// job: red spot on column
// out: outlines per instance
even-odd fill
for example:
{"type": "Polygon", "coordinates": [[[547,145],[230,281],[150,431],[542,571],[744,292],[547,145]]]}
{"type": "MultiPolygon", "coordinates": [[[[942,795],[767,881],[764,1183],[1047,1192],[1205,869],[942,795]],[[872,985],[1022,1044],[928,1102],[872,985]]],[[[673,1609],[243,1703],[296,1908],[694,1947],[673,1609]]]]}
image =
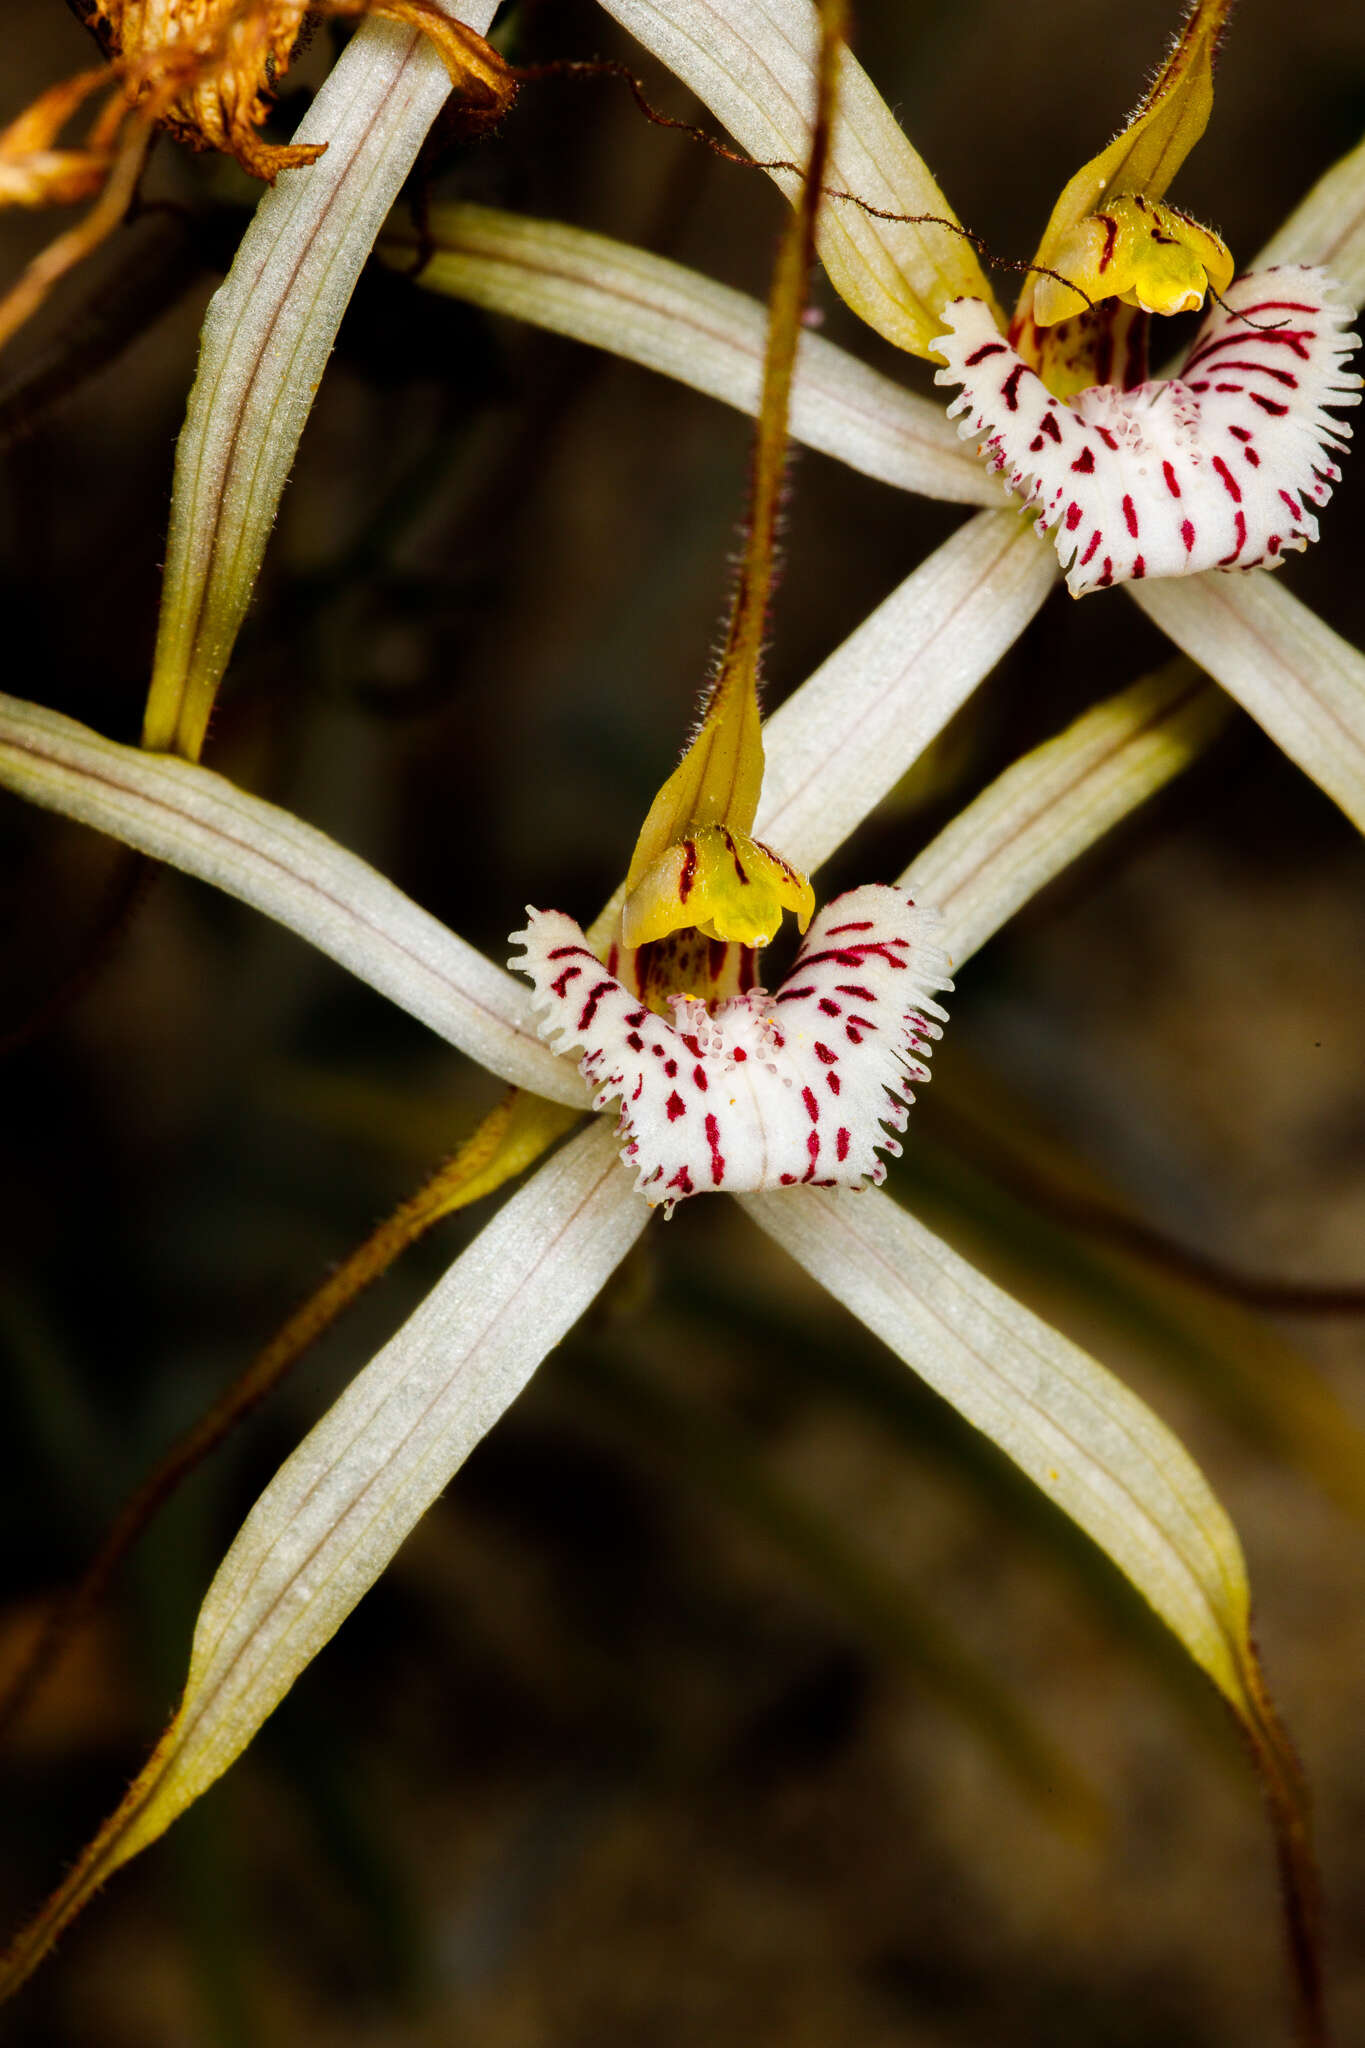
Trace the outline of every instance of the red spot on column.
{"type": "Polygon", "coordinates": [[[711,1154],[711,1176],[713,1185],[717,1186],[721,1184],[725,1169],[725,1161],[719,1147],[719,1126],[715,1115],[708,1113],[705,1119],[705,1132],[711,1154]]]}
{"type": "Polygon", "coordinates": [[[682,1097],[675,1090],[667,1100],[666,1109],[668,1119],[671,1123],[685,1114],[686,1105],[682,1097]]]}
{"type": "Polygon", "coordinates": [[[1180,498],[1182,494],[1181,488],[1173,466],[1169,461],[1163,461],[1163,475],[1169,494],[1175,498],[1180,498]]]}
{"type": "Polygon", "coordinates": [[[839,1127],[836,1136],[836,1156],[840,1163],[846,1160],[850,1146],[850,1132],[845,1127],[839,1127]]]}
{"type": "Polygon", "coordinates": [[[740,859],[732,836],[728,830],[722,830],[738,880],[744,886],[749,886],[749,878],[740,859]]]}

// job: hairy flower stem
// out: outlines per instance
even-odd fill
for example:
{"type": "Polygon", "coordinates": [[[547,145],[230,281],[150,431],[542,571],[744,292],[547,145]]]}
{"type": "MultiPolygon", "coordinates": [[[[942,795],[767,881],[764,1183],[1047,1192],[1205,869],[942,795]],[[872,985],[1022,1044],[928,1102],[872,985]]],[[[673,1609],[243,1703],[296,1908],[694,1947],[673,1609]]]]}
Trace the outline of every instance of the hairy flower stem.
{"type": "Polygon", "coordinates": [[[1281,1909],[1294,2001],[1296,2033],[1299,2048],[1328,2048],[1329,2034],[1323,1976],[1321,1885],[1313,1841],[1310,1796],[1302,1766],[1280,1723],[1254,1656],[1247,1672],[1253,1713],[1240,1727],[1249,1744],[1265,1798],[1272,1831],[1281,1890],[1281,1909]]]}
{"type": "Polygon", "coordinates": [[[755,436],[751,496],[743,553],[725,642],[699,742],[694,746],[686,792],[699,798],[682,827],[694,822],[749,825],[761,775],[762,748],[758,702],[758,680],[774,575],[774,559],[787,455],[791,387],[815,249],[815,236],[829,147],[846,8],[843,0],[825,0],[810,157],[794,210],[780,243],[771,293],[761,399],[755,436]]]}
{"type": "Polygon", "coordinates": [[[721,665],[721,686],[733,668],[742,680],[757,675],[773,579],[776,536],[786,461],[791,386],[815,251],[815,232],[828,155],[845,12],[843,0],[829,0],[822,10],[823,29],[810,157],[791,221],[780,245],[772,290],[760,412],[755,441],[751,510],[735,604],[721,665]]]}

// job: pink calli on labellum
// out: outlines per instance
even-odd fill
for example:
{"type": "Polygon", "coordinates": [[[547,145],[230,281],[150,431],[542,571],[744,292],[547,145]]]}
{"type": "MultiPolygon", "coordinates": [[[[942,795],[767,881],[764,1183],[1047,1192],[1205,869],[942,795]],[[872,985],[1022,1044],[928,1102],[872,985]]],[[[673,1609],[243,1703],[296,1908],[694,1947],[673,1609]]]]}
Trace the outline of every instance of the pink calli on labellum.
{"type": "Polygon", "coordinates": [[[773,996],[758,988],[710,1008],[699,999],[673,995],[671,1022],[652,1011],[604,969],[579,926],[564,913],[528,910],[529,925],[511,940],[525,949],[509,963],[533,982],[543,1033],[561,1054],[582,1045],[581,1073],[594,1090],[594,1109],[621,1098],[619,1136],[645,1198],[668,1211],[688,1196],[709,1191],[750,1192],[808,1183],[860,1187],[886,1177],[881,1153],[897,1155],[912,1096],[908,1082],[928,1079],[927,1058],[945,1015],[933,992],[951,987],[934,912],[919,909],[896,888],[869,884],[834,899],[813,921],[788,979],[773,996]]]}
{"type": "Polygon", "coordinates": [[[1331,281],[1318,269],[1287,265],[1237,279],[1206,320],[1176,378],[1120,389],[1107,385],[1088,387],[1067,403],[1056,397],[1004,338],[982,301],[962,298],[944,309],[949,330],[933,344],[948,364],[935,381],[963,386],[949,416],[964,415],[959,434],[982,439],[982,454],[1015,494],[1039,509],[1038,530],[1051,534],[1073,596],[1131,579],[1279,565],[1286,551],[1303,549],[1318,533],[1312,507],[1324,506],[1341,474],[1330,451],[1343,449],[1351,429],[1325,409],[1359,403],[1361,379],[1343,367],[1359,337],[1345,331],[1351,311],[1334,301],[1331,281]]]}

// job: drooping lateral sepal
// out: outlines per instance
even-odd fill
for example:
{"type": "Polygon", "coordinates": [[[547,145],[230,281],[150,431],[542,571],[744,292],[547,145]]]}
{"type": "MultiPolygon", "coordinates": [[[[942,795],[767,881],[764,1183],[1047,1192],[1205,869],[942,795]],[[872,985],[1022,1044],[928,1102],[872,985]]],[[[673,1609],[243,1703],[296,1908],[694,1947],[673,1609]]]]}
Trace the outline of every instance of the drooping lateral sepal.
{"type": "Polygon", "coordinates": [[[529,926],[511,941],[525,949],[509,963],[533,982],[542,1031],[560,1054],[584,1047],[580,1068],[599,1109],[620,1098],[619,1137],[642,1194],[667,1210],[690,1195],[718,1189],[742,1193],[807,1183],[856,1187],[885,1178],[883,1154],[900,1151],[894,1133],[905,1127],[913,1082],[929,1078],[925,1063],[945,1014],[933,994],[950,986],[934,913],[918,909],[896,888],[871,884],[835,899],[816,917],[787,981],[773,996],[758,988],[715,1007],[674,995],[671,1022],[653,1013],[604,969],[574,921],[562,913],[529,910],[529,926]]]}
{"type": "Polygon", "coordinates": [[[1123,390],[1096,385],[1063,404],[1004,340],[981,302],[962,299],[944,311],[950,330],[935,343],[948,364],[936,381],[963,386],[949,412],[1012,492],[1039,511],[1038,530],[1051,533],[1073,595],[1134,578],[1277,566],[1285,553],[1318,538],[1315,511],[1326,503],[1341,473],[1334,458],[1350,437],[1350,428],[1327,410],[1358,404],[1361,380],[1344,366],[1359,337],[1345,331],[1351,313],[1335,301],[1331,281],[1320,271],[1294,265],[1238,279],[1204,324],[1177,378],[1123,390]]]}

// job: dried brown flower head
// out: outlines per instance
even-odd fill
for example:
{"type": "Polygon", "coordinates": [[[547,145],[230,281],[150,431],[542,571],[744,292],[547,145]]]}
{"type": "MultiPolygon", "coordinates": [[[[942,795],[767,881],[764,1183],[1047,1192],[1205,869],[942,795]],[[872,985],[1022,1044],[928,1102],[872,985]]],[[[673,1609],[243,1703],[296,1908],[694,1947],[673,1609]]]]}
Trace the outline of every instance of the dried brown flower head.
{"type": "Polygon", "coordinates": [[[159,126],[192,147],[229,153],[250,174],[272,183],[279,172],[312,163],[327,145],[276,144],[260,136],[277,88],[314,19],[379,14],[420,28],[441,50],[469,126],[476,130],[497,120],[515,97],[515,78],[506,63],[479,34],[445,17],[433,0],[71,0],[111,62],[49,88],[0,134],[0,205],[35,207],[97,201],[85,220],[48,246],[0,302],[0,346],[32,312],[58,277],[98,244],[120,220],[133,195],[151,134],[159,126]],[[62,143],[63,134],[86,101],[102,92],[107,95],[83,140],[62,143]]]}
{"type": "Polygon", "coordinates": [[[296,0],[72,0],[108,55],[126,65],[124,92],[132,103],[155,102],[155,120],[185,143],[230,153],[249,173],[271,182],[279,171],[313,161],[320,147],[268,143],[258,132],[269,111],[273,95],[312,23],[320,14],[345,15],[371,12],[419,26],[439,45],[456,86],[497,113],[505,110],[514,90],[508,69],[482,38],[448,20],[429,0],[296,0]]]}

